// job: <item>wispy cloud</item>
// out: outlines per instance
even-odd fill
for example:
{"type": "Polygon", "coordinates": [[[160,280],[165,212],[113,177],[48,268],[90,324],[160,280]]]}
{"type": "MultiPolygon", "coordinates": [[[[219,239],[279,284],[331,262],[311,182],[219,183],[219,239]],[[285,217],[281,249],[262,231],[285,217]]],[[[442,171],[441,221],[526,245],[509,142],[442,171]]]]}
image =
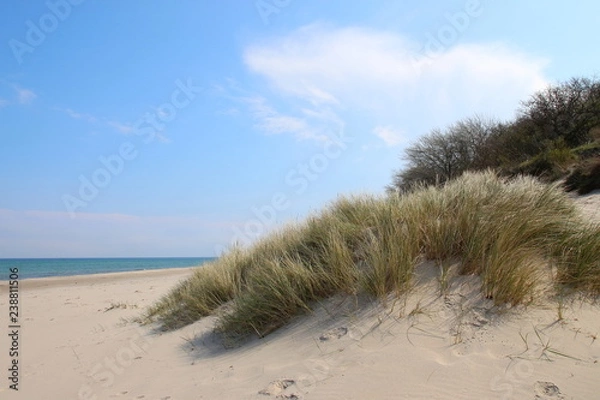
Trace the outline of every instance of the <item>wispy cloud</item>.
{"type": "Polygon", "coordinates": [[[97,122],[98,118],[90,114],[78,112],[70,108],[53,107],[52,110],[58,111],[63,113],[74,119],[82,120],[86,121],[90,123],[94,123],[97,122]]]}
{"type": "Polygon", "coordinates": [[[307,139],[311,138],[318,139],[322,139],[317,133],[311,130],[305,120],[294,116],[282,114],[269,104],[267,99],[261,96],[239,98],[241,101],[247,105],[252,115],[256,122],[256,127],[267,134],[283,134],[287,133],[292,134],[298,138],[303,139],[307,139]]]}
{"type": "Polygon", "coordinates": [[[154,139],[155,140],[161,143],[168,144],[173,142],[173,141],[170,137],[166,136],[163,132],[159,131],[158,130],[155,134],[154,139]]]}
{"type": "MultiPolygon", "coordinates": [[[[136,128],[134,124],[121,122],[113,120],[108,120],[110,121],[106,121],[106,124],[118,132],[125,135],[131,135],[136,133],[136,128]]],[[[163,133],[165,131],[154,130],[153,139],[162,143],[170,143],[173,141],[163,133]]]]}
{"type": "Polygon", "coordinates": [[[0,98],[0,108],[5,107],[12,104],[25,105],[29,105],[38,97],[36,93],[31,89],[24,88],[16,84],[5,80],[0,78],[0,84],[7,87],[12,89],[14,93],[10,100],[5,98],[0,98]]]}
{"type": "Polygon", "coordinates": [[[37,96],[32,90],[19,87],[15,85],[16,86],[13,86],[17,94],[17,100],[19,104],[23,104],[23,105],[32,103],[37,97],[37,96]]]}
{"type": "Polygon", "coordinates": [[[75,119],[81,119],[92,123],[97,121],[97,118],[92,115],[85,113],[80,113],[73,110],[69,108],[62,110],[66,113],[71,117],[75,119]]]}
{"type": "MultiPolygon", "coordinates": [[[[95,123],[100,120],[112,129],[124,135],[130,135],[134,134],[136,129],[134,125],[130,123],[115,121],[117,120],[108,120],[105,118],[99,118],[87,113],[77,112],[70,108],[60,108],[56,107],[55,110],[65,113],[71,118],[86,121],[90,123],[95,123]]],[[[162,143],[170,143],[172,140],[165,136],[163,132],[156,131],[154,135],[154,139],[162,143]]]]}
{"type": "Polygon", "coordinates": [[[236,107],[231,107],[226,109],[218,111],[218,113],[219,115],[235,117],[241,115],[241,111],[236,107]]]}
{"type": "MultiPolygon", "coordinates": [[[[84,113],[76,111],[70,108],[59,108],[57,107],[53,109],[62,112],[66,114],[70,117],[74,119],[81,120],[91,123],[96,123],[100,120],[101,122],[105,124],[112,129],[122,134],[126,135],[130,135],[135,133],[135,128],[134,124],[121,122],[114,120],[108,120],[105,118],[99,118],[95,116],[88,113],[84,113]]],[[[164,143],[170,142],[171,141],[160,132],[156,132],[154,138],[154,139],[164,143]]]]}
{"type": "Polygon", "coordinates": [[[378,126],[373,129],[373,134],[383,140],[388,147],[392,147],[398,145],[404,141],[404,135],[401,131],[395,130],[389,126],[378,126]]]}
{"type": "MultiPolygon", "coordinates": [[[[246,112],[255,122],[255,128],[267,135],[275,135],[288,134],[300,140],[310,140],[321,142],[330,140],[331,136],[337,134],[342,124],[334,112],[326,112],[327,106],[319,110],[315,107],[309,107],[297,108],[287,112],[283,111],[274,106],[272,101],[263,95],[251,92],[242,88],[234,80],[227,80],[227,87],[217,86],[216,89],[219,94],[238,104],[242,105],[246,112]]],[[[234,115],[241,115],[240,110],[236,106],[234,115]]]]}
{"type": "MultiPolygon", "coordinates": [[[[371,119],[375,126],[386,124],[397,127],[408,135],[425,133],[421,130],[450,123],[461,117],[477,113],[504,118],[512,117],[519,101],[547,85],[543,71],[548,61],[525,54],[501,43],[459,44],[449,47],[432,59],[418,52],[420,46],[399,33],[354,27],[336,28],[316,24],[304,27],[290,34],[247,46],[244,52],[245,65],[254,73],[264,78],[272,95],[301,100],[313,105],[335,107],[350,116],[360,115],[371,119]]],[[[389,144],[397,140],[392,132],[379,129],[379,134],[389,144]]]]}
{"type": "Polygon", "coordinates": [[[123,123],[116,121],[112,120],[114,121],[107,121],[107,124],[119,132],[125,134],[130,134],[134,133],[135,129],[133,125],[127,123],[123,123]]]}

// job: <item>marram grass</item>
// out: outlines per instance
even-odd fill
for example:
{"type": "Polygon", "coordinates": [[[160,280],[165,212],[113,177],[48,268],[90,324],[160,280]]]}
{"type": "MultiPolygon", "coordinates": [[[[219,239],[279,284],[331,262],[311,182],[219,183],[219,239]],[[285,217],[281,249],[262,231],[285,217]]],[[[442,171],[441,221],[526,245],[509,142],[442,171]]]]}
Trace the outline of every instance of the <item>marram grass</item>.
{"type": "Polygon", "coordinates": [[[453,260],[461,260],[461,273],[480,275],[482,284],[482,292],[496,303],[514,305],[532,302],[543,285],[563,285],[594,296],[600,295],[600,226],[588,223],[579,215],[572,200],[557,185],[545,185],[528,176],[505,181],[491,172],[466,174],[440,188],[421,188],[407,195],[343,197],[302,223],[287,226],[248,248],[234,248],[213,262],[196,270],[192,277],[182,282],[146,312],[147,320],[160,322],[165,329],[175,329],[212,314],[219,317],[218,328],[227,334],[242,335],[253,333],[263,336],[280,327],[296,315],[309,312],[318,301],[339,294],[369,294],[384,301],[390,294],[399,296],[411,288],[415,271],[421,261],[430,260],[442,266],[453,260]],[[553,267],[553,283],[540,278],[547,275],[553,267]]]}

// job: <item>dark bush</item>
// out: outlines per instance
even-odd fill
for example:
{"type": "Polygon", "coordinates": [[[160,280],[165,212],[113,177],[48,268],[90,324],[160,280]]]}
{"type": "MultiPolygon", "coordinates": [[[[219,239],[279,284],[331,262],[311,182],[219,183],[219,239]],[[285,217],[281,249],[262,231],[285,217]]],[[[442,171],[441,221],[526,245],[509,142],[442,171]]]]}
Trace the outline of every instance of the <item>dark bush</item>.
{"type": "Polygon", "coordinates": [[[600,188],[600,157],[595,157],[595,158],[588,160],[577,167],[567,178],[565,182],[565,186],[568,191],[575,191],[581,195],[589,193],[600,188]]]}

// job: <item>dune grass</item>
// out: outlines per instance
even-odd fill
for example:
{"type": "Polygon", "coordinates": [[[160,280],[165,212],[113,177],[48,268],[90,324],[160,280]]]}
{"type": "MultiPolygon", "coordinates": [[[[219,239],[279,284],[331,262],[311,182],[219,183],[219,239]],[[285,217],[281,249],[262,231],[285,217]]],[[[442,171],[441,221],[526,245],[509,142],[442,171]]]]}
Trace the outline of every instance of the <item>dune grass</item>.
{"type": "Polygon", "coordinates": [[[199,268],[192,277],[181,283],[146,312],[147,320],[158,320],[166,330],[177,328],[209,315],[219,315],[218,329],[233,335],[257,334],[263,336],[280,327],[296,315],[309,312],[319,301],[340,293],[369,295],[384,300],[391,295],[400,296],[411,288],[415,271],[421,261],[432,260],[442,267],[452,260],[461,261],[461,274],[481,275],[483,293],[497,304],[515,305],[532,302],[544,281],[541,276],[555,270],[553,285],[563,285],[593,295],[600,295],[600,226],[587,223],[578,213],[572,200],[557,185],[545,185],[528,176],[505,181],[491,172],[468,173],[440,188],[421,188],[404,195],[343,197],[302,223],[288,226],[264,238],[250,248],[234,248],[210,264],[199,268]]]}

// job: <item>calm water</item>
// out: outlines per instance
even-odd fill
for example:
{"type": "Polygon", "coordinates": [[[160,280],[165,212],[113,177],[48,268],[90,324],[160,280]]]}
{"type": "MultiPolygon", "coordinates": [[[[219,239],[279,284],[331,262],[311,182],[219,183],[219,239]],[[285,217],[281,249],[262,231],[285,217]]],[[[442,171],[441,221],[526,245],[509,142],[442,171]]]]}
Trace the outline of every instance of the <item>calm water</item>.
{"type": "Polygon", "coordinates": [[[194,258],[67,258],[61,259],[57,258],[47,259],[38,258],[34,259],[0,259],[0,280],[7,280],[10,273],[9,268],[18,267],[20,279],[59,276],[82,275],[101,273],[117,272],[171,268],[177,268],[197,266],[216,258],[199,257],[194,258]]]}

